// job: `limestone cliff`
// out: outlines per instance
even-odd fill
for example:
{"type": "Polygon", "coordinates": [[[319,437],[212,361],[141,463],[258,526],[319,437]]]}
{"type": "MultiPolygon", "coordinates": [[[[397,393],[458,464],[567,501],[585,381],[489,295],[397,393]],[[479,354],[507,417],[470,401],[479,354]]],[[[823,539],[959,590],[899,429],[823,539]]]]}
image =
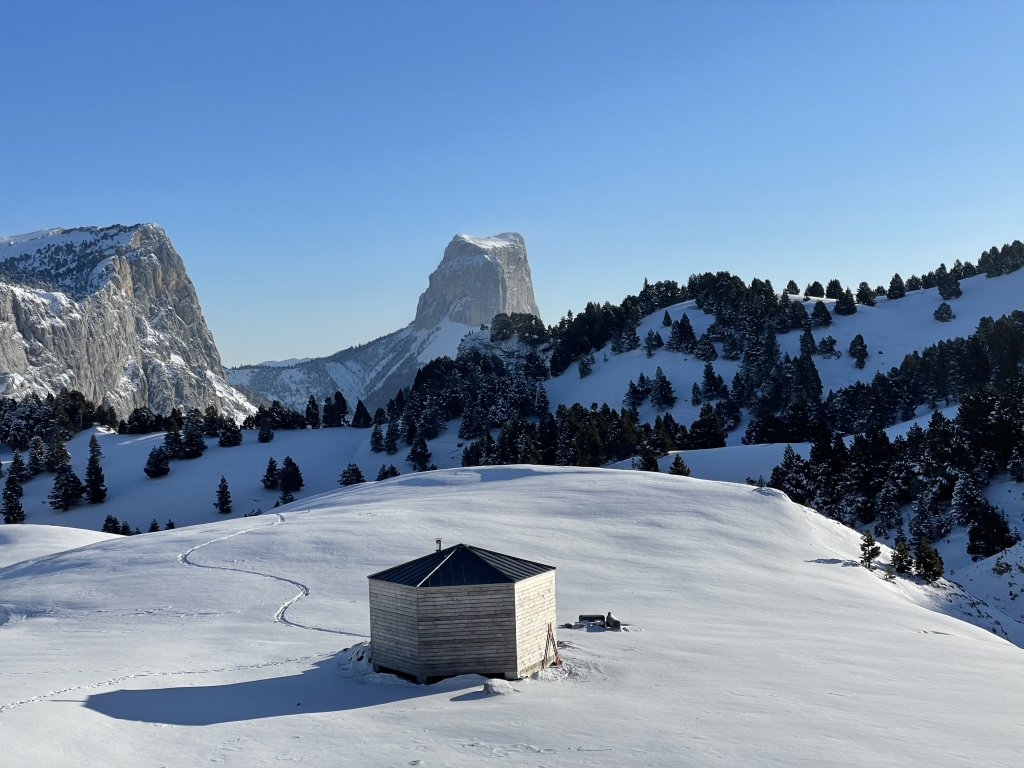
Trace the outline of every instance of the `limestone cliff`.
{"type": "Polygon", "coordinates": [[[46,230],[16,237],[0,238],[0,395],[19,397],[31,392],[55,393],[64,387],[81,391],[90,400],[112,406],[124,418],[136,407],[147,405],[155,412],[167,413],[174,407],[203,407],[213,405],[223,412],[240,418],[253,410],[251,404],[226,381],[218,350],[203,317],[198,298],[181,259],[159,225],[139,225],[46,230]]]}
{"type": "Polygon", "coordinates": [[[523,237],[517,233],[504,233],[493,237],[477,238],[462,234],[456,235],[446,248],[440,266],[429,276],[429,286],[419,299],[414,327],[425,329],[434,327],[443,319],[471,326],[490,323],[495,314],[516,312],[540,315],[534,296],[530,269],[523,237]]]}
{"type": "Polygon", "coordinates": [[[275,365],[245,366],[227,371],[230,382],[272,400],[276,399],[301,411],[312,393],[320,403],[339,389],[353,405],[360,398],[371,407],[385,403],[400,388],[411,384],[420,365],[443,355],[455,356],[463,336],[490,322],[495,314],[519,312],[540,315],[533,293],[532,279],[524,239],[519,233],[506,233],[486,238],[457,234],[446,248],[441,263],[430,276],[427,289],[419,298],[415,319],[407,327],[360,346],[346,349],[327,357],[306,360],[289,366],[275,365]]]}

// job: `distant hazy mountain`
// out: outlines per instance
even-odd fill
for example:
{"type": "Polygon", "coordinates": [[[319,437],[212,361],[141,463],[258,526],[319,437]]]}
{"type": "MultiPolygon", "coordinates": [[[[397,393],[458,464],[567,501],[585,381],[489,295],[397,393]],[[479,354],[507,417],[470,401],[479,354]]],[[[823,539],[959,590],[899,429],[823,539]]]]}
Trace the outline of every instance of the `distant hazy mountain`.
{"type": "Polygon", "coordinates": [[[172,408],[215,405],[224,413],[240,417],[254,410],[246,398],[227,383],[218,350],[182,261],[161,227],[153,224],[46,230],[19,236],[0,238],[0,396],[57,393],[61,388],[78,389],[92,401],[112,406],[123,419],[138,406],[148,406],[155,412],[168,413],[172,408]]]}
{"type": "Polygon", "coordinates": [[[538,314],[524,239],[519,233],[503,233],[486,239],[457,234],[445,249],[442,261],[429,278],[428,289],[420,296],[414,321],[404,328],[363,345],[340,351],[330,356],[299,361],[290,366],[276,362],[229,369],[227,375],[232,384],[302,411],[311,393],[320,402],[340,389],[352,404],[359,397],[371,407],[385,402],[400,388],[411,384],[420,365],[443,355],[455,356],[462,338],[501,312],[538,314]]]}

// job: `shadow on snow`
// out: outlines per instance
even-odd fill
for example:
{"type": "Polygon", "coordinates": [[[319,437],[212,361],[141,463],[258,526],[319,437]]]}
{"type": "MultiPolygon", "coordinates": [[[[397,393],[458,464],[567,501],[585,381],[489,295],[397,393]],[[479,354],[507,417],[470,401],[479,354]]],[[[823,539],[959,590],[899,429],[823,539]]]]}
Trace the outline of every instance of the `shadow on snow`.
{"type": "Polygon", "coordinates": [[[314,664],[313,668],[296,675],[211,686],[188,686],[157,689],[119,690],[88,696],[85,707],[115,719],[173,725],[199,726],[300,714],[336,712],[384,705],[441,693],[450,693],[481,685],[483,678],[471,675],[448,679],[432,685],[418,685],[390,675],[368,675],[346,678],[339,673],[337,660],[339,655],[314,664]]]}

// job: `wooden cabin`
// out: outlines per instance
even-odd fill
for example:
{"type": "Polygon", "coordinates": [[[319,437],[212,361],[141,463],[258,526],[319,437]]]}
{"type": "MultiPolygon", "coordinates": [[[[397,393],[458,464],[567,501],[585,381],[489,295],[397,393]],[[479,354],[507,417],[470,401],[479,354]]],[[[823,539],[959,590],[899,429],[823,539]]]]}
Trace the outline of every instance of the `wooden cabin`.
{"type": "Polygon", "coordinates": [[[450,676],[473,673],[516,680],[555,662],[555,567],[461,544],[442,550],[439,543],[437,552],[369,576],[372,669],[410,676],[422,684],[450,676]]]}

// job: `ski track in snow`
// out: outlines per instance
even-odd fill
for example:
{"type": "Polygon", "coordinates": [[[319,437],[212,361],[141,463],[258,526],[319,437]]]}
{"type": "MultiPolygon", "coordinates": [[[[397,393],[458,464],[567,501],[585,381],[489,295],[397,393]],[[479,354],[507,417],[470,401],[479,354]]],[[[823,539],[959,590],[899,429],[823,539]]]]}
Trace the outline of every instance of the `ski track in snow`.
{"type": "Polygon", "coordinates": [[[310,592],[309,587],[295,580],[276,575],[241,569],[196,563],[189,560],[189,556],[198,549],[259,529],[278,525],[285,522],[284,516],[279,513],[275,513],[278,519],[274,522],[256,526],[205,542],[189,549],[178,555],[178,561],[184,565],[200,568],[234,572],[263,577],[291,584],[301,590],[298,594],[280,606],[275,614],[274,621],[290,626],[311,631],[350,636],[364,639],[367,637],[362,634],[305,625],[289,620],[286,616],[287,610],[300,599],[309,596],[310,592]]]}
{"type": "MultiPolygon", "coordinates": [[[[367,639],[362,634],[305,625],[289,620],[286,616],[287,610],[299,600],[310,595],[309,587],[295,580],[271,574],[192,562],[188,557],[198,549],[259,529],[278,525],[285,522],[284,516],[275,512],[278,519],[273,522],[256,526],[199,544],[177,555],[178,562],[184,565],[198,568],[237,572],[288,583],[298,588],[300,592],[278,608],[274,616],[275,622],[301,629],[367,639]]],[[[153,677],[168,677],[233,672],[271,667],[331,657],[340,651],[332,651],[327,653],[316,654],[256,664],[212,669],[164,672],[145,672],[124,675],[96,683],[57,690],[0,706],[0,714],[24,705],[44,701],[63,694],[112,686],[130,680],[153,677]]]]}

